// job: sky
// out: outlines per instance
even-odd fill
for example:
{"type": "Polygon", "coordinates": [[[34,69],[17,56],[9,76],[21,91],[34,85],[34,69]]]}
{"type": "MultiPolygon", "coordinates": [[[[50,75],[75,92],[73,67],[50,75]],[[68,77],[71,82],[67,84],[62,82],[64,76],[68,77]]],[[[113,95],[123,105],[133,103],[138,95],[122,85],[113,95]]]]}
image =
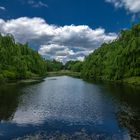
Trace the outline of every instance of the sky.
{"type": "Polygon", "coordinates": [[[105,42],[109,42],[117,38],[120,30],[130,28],[134,24],[139,22],[140,18],[140,0],[0,0],[0,33],[4,35],[8,34],[12,34],[17,42],[24,43],[29,42],[30,47],[38,51],[40,55],[47,59],[55,59],[59,61],[65,62],[69,60],[83,60],[85,56],[92,52],[97,48],[101,46],[101,44],[105,42]]]}

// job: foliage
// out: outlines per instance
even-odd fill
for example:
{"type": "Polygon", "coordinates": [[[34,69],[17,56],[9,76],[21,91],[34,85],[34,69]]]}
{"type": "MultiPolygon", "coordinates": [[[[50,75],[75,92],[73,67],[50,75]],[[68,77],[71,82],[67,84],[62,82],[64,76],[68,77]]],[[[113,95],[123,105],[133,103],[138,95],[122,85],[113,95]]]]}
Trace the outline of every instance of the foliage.
{"type": "Polygon", "coordinates": [[[134,85],[138,86],[136,85],[140,85],[140,77],[129,77],[131,78],[127,78],[123,80],[123,82],[129,84],[134,85]]]}
{"type": "Polygon", "coordinates": [[[102,44],[102,46],[101,47],[97,49],[85,59],[83,66],[82,73],[83,78],[90,79],[94,79],[113,80],[121,80],[126,78],[140,76],[140,24],[136,24],[138,25],[134,25],[131,29],[121,31],[119,37],[115,40],[114,41],[107,44],[107,43],[102,44]]]}
{"type": "Polygon", "coordinates": [[[79,61],[68,61],[65,65],[65,69],[68,70],[75,72],[81,72],[83,64],[83,62],[79,61]]]}
{"type": "Polygon", "coordinates": [[[63,63],[61,62],[59,62],[55,60],[46,60],[47,64],[47,70],[48,72],[53,71],[59,71],[63,69],[63,63]]]}
{"type": "Polygon", "coordinates": [[[65,75],[74,77],[78,77],[79,78],[80,77],[80,73],[79,72],[75,72],[67,70],[59,70],[61,71],[48,72],[48,74],[47,75],[51,77],[52,76],[61,76],[65,75]]]}
{"type": "Polygon", "coordinates": [[[36,75],[41,76],[45,74],[46,74],[47,68],[47,64],[45,60],[35,51],[28,47],[28,44],[20,44],[15,42],[14,38],[10,35],[4,36],[0,35],[0,79],[20,79],[29,78],[33,75],[36,75]]]}

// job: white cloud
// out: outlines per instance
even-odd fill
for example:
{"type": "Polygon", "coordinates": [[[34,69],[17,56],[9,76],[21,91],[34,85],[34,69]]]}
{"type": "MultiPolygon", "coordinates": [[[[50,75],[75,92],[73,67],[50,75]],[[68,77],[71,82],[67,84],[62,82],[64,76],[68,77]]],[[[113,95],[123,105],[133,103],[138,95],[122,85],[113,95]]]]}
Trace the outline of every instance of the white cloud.
{"type": "Polygon", "coordinates": [[[114,4],[115,7],[118,8],[122,8],[123,7],[128,11],[132,13],[139,13],[140,11],[140,0],[106,0],[106,2],[114,4]]]}
{"type": "Polygon", "coordinates": [[[104,29],[102,28],[92,29],[86,25],[81,25],[77,26],[73,25],[67,26],[62,26],[50,25],[46,23],[44,19],[40,18],[36,18],[20,17],[22,18],[7,20],[9,21],[5,21],[2,19],[0,19],[0,32],[4,34],[10,33],[11,34],[15,37],[16,41],[23,43],[28,42],[33,45],[34,45],[38,46],[38,50],[40,54],[48,58],[56,59],[64,62],[65,61],[72,59],[72,60],[79,59],[81,60],[92,51],[96,48],[100,46],[103,42],[107,42],[112,40],[116,38],[118,36],[114,33],[106,33],[104,29]]]}
{"type": "Polygon", "coordinates": [[[6,8],[2,6],[0,6],[0,10],[4,10],[2,11],[6,10],[6,8]]]}

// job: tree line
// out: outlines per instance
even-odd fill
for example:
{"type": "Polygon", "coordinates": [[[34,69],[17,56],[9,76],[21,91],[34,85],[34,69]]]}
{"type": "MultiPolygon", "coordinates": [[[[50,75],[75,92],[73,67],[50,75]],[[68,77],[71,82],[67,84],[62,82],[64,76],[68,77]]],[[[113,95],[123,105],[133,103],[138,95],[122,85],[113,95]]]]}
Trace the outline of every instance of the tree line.
{"type": "Polygon", "coordinates": [[[119,35],[119,37],[115,40],[109,43],[103,43],[101,47],[97,49],[87,57],[83,63],[83,69],[82,67],[81,73],[82,77],[89,79],[93,79],[112,80],[120,80],[131,77],[140,76],[140,24],[136,24],[138,25],[134,25],[131,29],[126,30],[122,30],[119,35]]]}
{"type": "Polygon", "coordinates": [[[81,77],[85,79],[88,79],[93,80],[91,79],[97,80],[101,79],[102,80],[120,80],[132,77],[139,77],[140,75],[140,24],[136,24],[138,25],[133,25],[131,29],[123,30],[119,33],[119,35],[117,39],[113,41],[108,43],[104,43],[92,53],[88,56],[87,56],[83,62],[76,62],[78,61],[73,62],[71,61],[66,63],[67,70],[68,69],[76,71],[81,72],[81,77]]]}
{"type": "Polygon", "coordinates": [[[30,48],[28,44],[22,44],[15,42],[14,38],[12,35],[8,35],[4,36],[0,34],[0,81],[6,80],[25,79],[33,77],[42,76],[46,75],[48,71],[56,71],[62,69],[62,66],[63,64],[54,60],[52,61],[48,60],[48,61],[41,57],[38,53],[38,52],[30,48]]]}

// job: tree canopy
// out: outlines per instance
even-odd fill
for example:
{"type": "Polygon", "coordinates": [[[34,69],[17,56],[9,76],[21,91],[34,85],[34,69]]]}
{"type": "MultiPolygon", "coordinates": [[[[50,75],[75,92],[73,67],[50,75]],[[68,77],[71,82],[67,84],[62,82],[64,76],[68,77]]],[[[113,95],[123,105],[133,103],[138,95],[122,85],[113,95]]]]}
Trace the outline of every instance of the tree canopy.
{"type": "Polygon", "coordinates": [[[134,25],[131,29],[127,30],[122,30],[120,33],[118,38],[112,42],[102,44],[100,48],[97,49],[87,57],[86,58],[84,62],[82,72],[81,72],[83,77],[87,79],[94,79],[113,80],[119,80],[135,76],[140,76],[140,24],[136,24],[138,25],[134,25]]]}
{"type": "Polygon", "coordinates": [[[63,69],[63,63],[55,60],[46,60],[47,64],[47,70],[48,72],[55,71],[59,71],[63,69]]]}
{"type": "Polygon", "coordinates": [[[29,77],[38,75],[39,76],[45,75],[47,70],[47,64],[45,60],[34,50],[30,48],[29,48],[27,43],[25,44],[16,43],[14,39],[11,35],[8,35],[4,36],[0,35],[0,79],[20,79],[29,78],[29,77]]]}
{"type": "Polygon", "coordinates": [[[68,70],[75,72],[81,72],[82,66],[83,63],[80,61],[68,61],[65,65],[65,69],[68,70]]]}

